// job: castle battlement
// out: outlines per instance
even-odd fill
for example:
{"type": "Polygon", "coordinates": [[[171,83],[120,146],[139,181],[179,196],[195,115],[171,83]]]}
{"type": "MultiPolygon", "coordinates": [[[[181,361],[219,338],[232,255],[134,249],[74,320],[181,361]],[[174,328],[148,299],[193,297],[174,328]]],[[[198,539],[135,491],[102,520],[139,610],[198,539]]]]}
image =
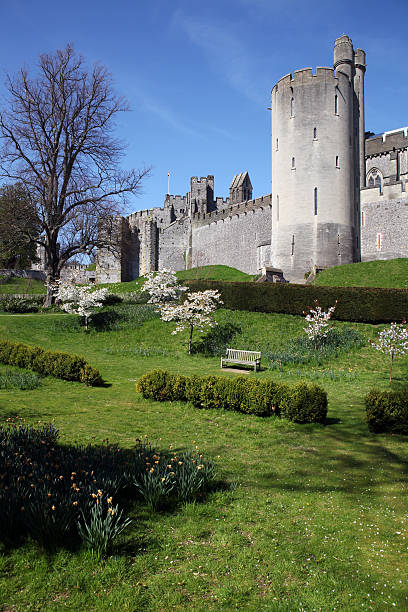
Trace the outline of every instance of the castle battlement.
{"type": "Polygon", "coordinates": [[[388,153],[397,150],[406,149],[408,146],[408,127],[404,127],[398,129],[385,132],[369,138],[365,141],[366,149],[366,156],[374,156],[388,153]]]}
{"type": "Polygon", "coordinates": [[[222,210],[218,210],[207,213],[195,213],[192,217],[193,223],[201,225],[208,224],[241,215],[250,212],[254,212],[259,209],[262,209],[268,206],[272,207],[272,197],[270,193],[268,195],[252,200],[245,201],[222,210]]]}
{"type": "Polygon", "coordinates": [[[339,78],[339,74],[348,78],[343,72],[336,72],[334,68],[326,67],[317,67],[315,73],[311,67],[299,69],[293,73],[289,73],[283,76],[275,85],[271,91],[275,93],[292,87],[301,87],[309,84],[313,85],[319,82],[324,82],[330,80],[334,82],[339,78]]]}

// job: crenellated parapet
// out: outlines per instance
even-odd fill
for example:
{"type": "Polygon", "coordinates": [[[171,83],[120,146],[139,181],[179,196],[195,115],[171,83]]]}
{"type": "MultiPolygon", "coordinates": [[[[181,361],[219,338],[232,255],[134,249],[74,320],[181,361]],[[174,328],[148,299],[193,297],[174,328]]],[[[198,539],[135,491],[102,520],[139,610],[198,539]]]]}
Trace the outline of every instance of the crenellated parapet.
{"type": "Polygon", "coordinates": [[[197,213],[192,216],[192,220],[193,226],[206,225],[237,216],[246,215],[255,211],[272,206],[272,201],[271,194],[251,200],[245,201],[235,205],[230,206],[222,210],[216,210],[212,212],[204,214],[200,213],[197,213]]]}

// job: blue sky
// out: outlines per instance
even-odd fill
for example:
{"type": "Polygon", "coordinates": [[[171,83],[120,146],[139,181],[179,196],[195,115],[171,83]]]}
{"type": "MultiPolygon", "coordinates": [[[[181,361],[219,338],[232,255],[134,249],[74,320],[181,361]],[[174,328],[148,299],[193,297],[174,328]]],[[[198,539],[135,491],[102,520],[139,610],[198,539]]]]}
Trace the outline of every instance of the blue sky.
{"type": "Polygon", "coordinates": [[[386,6],[378,1],[364,2],[321,0],[144,0],[88,0],[64,2],[53,0],[0,0],[1,35],[0,40],[0,98],[4,96],[4,73],[13,73],[24,65],[34,68],[39,55],[72,43],[90,64],[101,62],[113,73],[117,92],[128,99],[132,112],[121,115],[117,133],[129,144],[123,165],[127,167],[153,166],[152,176],[145,181],[142,195],[130,204],[130,211],[161,205],[167,189],[167,172],[171,171],[170,193],[183,194],[188,190],[190,176],[215,174],[215,193],[226,197],[233,174],[249,170],[255,197],[271,192],[270,115],[268,111],[270,92],[275,82],[285,74],[304,67],[331,66],[334,39],[346,32],[353,40],[354,46],[363,48],[367,54],[366,93],[366,128],[376,133],[408,125],[408,90],[407,67],[408,48],[406,0],[389,0],[386,6]]]}

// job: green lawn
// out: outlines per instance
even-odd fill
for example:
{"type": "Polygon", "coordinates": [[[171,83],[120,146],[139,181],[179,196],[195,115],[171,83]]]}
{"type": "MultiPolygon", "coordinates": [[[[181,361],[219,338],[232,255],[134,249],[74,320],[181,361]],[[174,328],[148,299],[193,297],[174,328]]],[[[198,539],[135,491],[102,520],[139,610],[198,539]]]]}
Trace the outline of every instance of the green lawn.
{"type": "MultiPolygon", "coordinates": [[[[0,554],[0,603],[3,610],[181,610],[379,610],[407,610],[408,529],[407,524],[408,454],[406,437],[370,434],[364,421],[364,395],[374,385],[387,389],[388,363],[367,344],[318,367],[289,365],[273,371],[266,369],[252,376],[290,382],[313,378],[329,392],[328,425],[302,425],[228,412],[194,409],[185,403],[152,403],[135,392],[135,382],[143,372],[158,367],[181,373],[237,375],[219,368],[219,357],[186,356],[186,335],[171,335],[172,325],[146,315],[146,306],[134,307],[136,315],[126,324],[113,321],[114,330],[85,333],[74,325],[72,315],[0,316],[0,336],[40,345],[45,348],[79,353],[100,370],[110,387],[92,388],[47,377],[40,388],[27,391],[0,390],[1,421],[17,415],[32,423],[53,421],[60,430],[62,441],[99,442],[106,438],[127,448],[146,435],[161,448],[185,449],[197,444],[206,457],[216,458],[219,476],[227,485],[213,494],[203,503],[187,504],[172,512],[153,513],[138,505],[131,512],[133,523],[121,545],[106,559],[98,563],[86,553],[62,550],[52,555],[41,552],[30,542],[0,554]]],[[[221,323],[229,321],[242,328],[233,343],[238,348],[284,348],[289,338],[303,334],[304,321],[301,317],[221,310],[216,314],[221,323]]],[[[406,382],[408,359],[397,360],[392,388],[400,388],[406,382]]],[[[366,339],[375,337],[381,327],[352,324],[366,339]]],[[[117,312],[130,312],[120,305],[117,312]]]]}
{"type": "MultiPolygon", "coordinates": [[[[181,281],[192,279],[197,279],[233,281],[252,281],[254,277],[234,268],[228,266],[218,265],[205,266],[177,272],[177,278],[181,281]]],[[[106,287],[113,293],[126,293],[140,290],[145,280],[145,277],[140,277],[132,281],[98,285],[99,288],[106,287]]]]}
{"type": "Polygon", "coordinates": [[[6,283],[0,285],[0,294],[46,294],[45,286],[43,282],[38,280],[26,278],[11,277],[6,283]]]}
{"type": "Polygon", "coordinates": [[[357,286],[391,288],[408,288],[408,259],[404,258],[400,258],[386,261],[377,261],[363,262],[332,267],[319,273],[313,283],[314,285],[323,286],[357,286]]]}

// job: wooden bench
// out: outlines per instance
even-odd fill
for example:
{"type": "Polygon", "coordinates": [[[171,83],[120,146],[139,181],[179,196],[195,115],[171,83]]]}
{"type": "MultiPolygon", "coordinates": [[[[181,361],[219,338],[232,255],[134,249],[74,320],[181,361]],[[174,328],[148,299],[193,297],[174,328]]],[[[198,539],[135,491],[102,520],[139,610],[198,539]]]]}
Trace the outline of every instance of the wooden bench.
{"type": "Polygon", "coordinates": [[[223,365],[229,363],[236,364],[249,365],[253,365],[255,373],[260,367],[261,359],[261,352],[243,350],[227,348],[226,356],[221,358],[221,368],[223,368],[223,365]]]}

